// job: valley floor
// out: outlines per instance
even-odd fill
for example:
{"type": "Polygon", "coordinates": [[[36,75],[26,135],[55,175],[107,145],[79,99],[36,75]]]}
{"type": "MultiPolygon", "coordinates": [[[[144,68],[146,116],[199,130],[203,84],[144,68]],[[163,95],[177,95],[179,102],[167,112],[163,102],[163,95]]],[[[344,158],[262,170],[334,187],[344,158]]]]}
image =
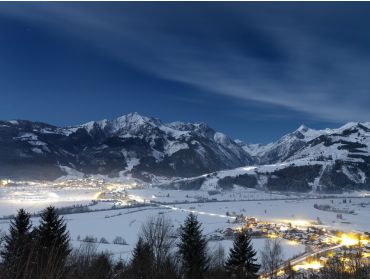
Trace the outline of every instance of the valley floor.
{"type": "MultiPolygon", "coordinates": [[[[259,220],[272,222],[306,226],[312,224],[320,223],[319,227],[361,232],[370,231],[370,197],[361,194],[351,195],[351,198],[341,196],[333,198],[323,198],[312,196],[305,197],[300,195],[275,194],[258,191],[251,189],[214,194],[210,196],[207,192],[194,191],[161,190],[156,188],[142,189],[125,189],[127,200],[113,201],[106,200],[91,204],[92,200],[98,197],[102,193],[100,188],[87,187],[69,192],[62,188],[44,189],[44,197],[36,196],[37,192],[27,191],[19,187],[13,192],[9,189],[0,191],[0,216],[14,214],[18,208],[22,207],[31,212],[36,212],[48,205],[52,204],[58,207],[80,204],[88,205],[89,212],[64,215],[74,246],[79,247],[86,236],[94,237],[98,241],[104,237],[110,244],[98,243],[98,250],[109,251],[116,257],[125,259],[129,258],[142,224],[151,216],[165,215],[170,218],[176,228],[182,223],[189,212],[196,213],[203,225],[204,233],[208,236],[223,232],[228,228],[234,228],[238,225],[232,223],[232,216],[239,214],[249,217],[255,217],[259,220]],[[118,236],[123,237],[128,245],[113,244],[113,240],[118,236]],[[326,211],[317,209],[317,205],[327,206],[326,211]],[[128,208],[118,208],[127,206],[131,203],[136,202],[128,208]],[[110,209],[114,204],[118,209],[110,209]]],[[[305,245],[294,243],[283,239],[284,258],[288,259],[305,251],[305,245]]],[[[217,246],[220,242],[227,250],[232,244],[232,240],[216,240],[210,242],[210,246],[217,246]]],[[[264,243],[264,238],[252,239],[257,252],[261,249],[264,243]]],[[[9,219],[2,218],[0,222],[0,230],[6,232],[9,225],[9,219]]],[[[37,225],[38,217],[33,217],[32,222],[37,225]]]]}

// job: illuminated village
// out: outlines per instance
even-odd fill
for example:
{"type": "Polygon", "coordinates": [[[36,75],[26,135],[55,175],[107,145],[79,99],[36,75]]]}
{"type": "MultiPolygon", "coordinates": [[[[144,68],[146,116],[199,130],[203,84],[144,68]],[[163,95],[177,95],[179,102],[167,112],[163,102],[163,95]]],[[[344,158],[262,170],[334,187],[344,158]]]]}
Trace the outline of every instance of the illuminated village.
{"type": "Polygon", "coordinates": [[[232,223],[239,224],[235,227],[229,227],[224,232],[224,238],[232,238],[238,231],[247,230],[255,238],[261,238],[261,237],[274,239],[279,238],[288,239],[291,245],[302,244],[306,245],[306,252],[292,259],[285,261],[280,268],[276,270],[275,278],[287,278],[286,268],[291,267],[299,276],[303,277],[312,276],[312,272],[321,268],[332,258],[338,258],[345,262],[351,262],[354,256],[358,256],[364,264],[370,264],[370,233],[366,232],[366,234],[358,233],[344,233],[337,230],[330,230],[314,222],[302,220],[286,220],[275,223],[263,221],[259,221],[254,217],[245,217],[241,214],[236,216],[232,223]]]}
{"type": "MultiPolygon", "coordinates": [[[[224,215],[213,212],[200,211],[195,207],[189,205],[183,201],[183,205],[163,202],[157,200],[160,196],[169,197],[169,193],[158,191],[156,195],[139,195],[137,191],[142,190],[144,194],[147,190],[138,182],[131,180],[124,182],[113,182],[98,178],[83,178],[60,181],[43,182],[1,180],[0,190],[7,194],[8,202],[24,203],[30,201],[40,202],[44,200],[56,202],[65,200],[64,191],[68,193],[68,199],[74,191],[74,200],[81,196],[81,203],[86,200],[88,207],[79,208],[72,204],[69,211],[62,213],[78,213],[100,211],[112,211],[129,208],[146,207],[159,210],[158,214],[164,214],[163,210],[167,209],[176,212],[192,212],[201,216],[205,215],[222,218],[226,222],[223,227],[217,229],[207,236],[208,240],[217,242],[227,240],[232,240],[237,233],[243,230],[247,230],[253,239],[282,239],[288,241],[289,246],[303,245],[306,249],[297,255],[285,260],[276,271],[274,275],[266,275],[262,274],[261,278],[288,278],[289,268],[295,272],[298,278],[310,277],[326,265],[326,263],[336,258],[348,263],[352,262],[354,257],[360,258],[362,263],[370,264],[370,234],[366,232],[344,232],[323,224],[320,220],[290,219],[263,219],[238,213],[237,211],[227,211],[224,215]]],[[[205,204],[213,204],[215,200],[206,200],[199,196],[198,203],[205,204]]],[[[215,201],[226,205],[228,202],[215,201]]],[[[113,217],[116,215],[108,215],[105,217],[113,217]]]]}

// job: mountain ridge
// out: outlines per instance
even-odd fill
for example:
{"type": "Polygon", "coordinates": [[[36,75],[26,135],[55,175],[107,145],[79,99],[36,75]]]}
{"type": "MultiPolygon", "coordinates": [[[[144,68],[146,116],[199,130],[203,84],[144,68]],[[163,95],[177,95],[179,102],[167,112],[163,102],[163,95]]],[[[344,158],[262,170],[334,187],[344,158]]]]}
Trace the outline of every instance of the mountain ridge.
{"type": "Polygon", "coordinates": [[[179,176],[192,176],[225,168],[231,168],[252,163],[250,156],[230,138],[224,134],[214,130],[204,123],[174,123],[164,124],[159,119],[141,116],[137,113],[132,113],[114,119],[89,122],[81,125],[64,127],[59,127],[38,122],[21,121],[0,122],[0,177],[20,177],[19,174],[26,178],[40,179],[45,178],[54,179],[66,173],[59,166],[65,166],[87,174],[102,174],[116,177],[122,171],[130,171],[134,176],[149,180],[151,178],[145,178],[145,174],[170,177],[179,176]],[[54,170],[41,172],[45,168],[54,170]],[[46,165],[39,170],[40,165],[46,165]]]}
{"type": "Polygon", "coordinates": [[[60,127],[41,122],[34,122],[23,120],[0,121],[0,177],[20,179],[48,179],[53,180],[69,174],[67,170],[89,175],[100,174],[112,177],[129,176],[149,182],[156,182],[159,177],[168,181],[178,177],[186,183],[203,174],[213,178],[212,173],[239,170],[236,176],[227,176],[214,180],[213,188],[231,188],[235,185],[273,190],[314,191],[332,192],[348,189],[369,189],[370,167],[370,122],[351,122],[335,129],[314,130],[302,125],[294,131],[269,144],[248,144],[242,141],[232,139],[224,133],[216,131],[204,123],[190,123],[178,122],[164,123],[157,118],[143,116],[135,112],[110,120],[93,121],[74,126],[60,127]]]}
{"type": "Polygon", "coordinates": [[[255,188],[266,190],[335,193],[340,193],[344,191],[365,190],[370,190],[370,123],[358,123],[350,122],[337,129],[328,129],[317,131],[306,129],[299,129],[282,137],[277,141],[268,145],[268,149],[262,149],[263,153],[259,159],[260,164],[256,166],[237,168],[233,170],[225,170],[194,178],[180,180],[172,184],[177,188],[230,189],[236,186],[255,188]]]}

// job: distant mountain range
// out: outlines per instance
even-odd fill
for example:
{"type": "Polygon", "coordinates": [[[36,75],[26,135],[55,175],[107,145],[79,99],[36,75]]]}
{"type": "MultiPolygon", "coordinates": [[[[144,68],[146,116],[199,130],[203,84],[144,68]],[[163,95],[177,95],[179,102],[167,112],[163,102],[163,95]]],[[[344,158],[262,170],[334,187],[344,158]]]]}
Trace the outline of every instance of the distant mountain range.
{"type": "MultiPolygon", "coordinates": [[[[278,191],[337,193],[345,191],[370,190],[370,123],[349,123],[337,129],[315,130],[302,126],[295,131],[284,136],[276,142],[265,145],[249,145],[240,141],[236,142],[253,158],[254,166],[247,166],[229,170],[220,171],[198,177],[178,180],[171,183],[171,187],[186,189],[213,189],[217,188],[228,189],[238,186],[278,191]]],[[[170,187],[167,183],[162,187],[170,187]]]]}
{"type": "Polygon", "coordinates": [[[14,179],[53,180],[62,176],[79,176],[97,174],[113,177],[124,177],[131,176],[147,182],[157,183],[164,187],[190,189],[230,189],[236,186],[273,190],[309,192],[341,192],[345,190],[370,190],[370,123],[349,123],[337,129],[315,130],[302,126],[275,142],[266,145],[245,143],[239,140],[233,140],[225,134],[214,130],[204,123],[163,123],[159,119],[141,116],[137,113],[132,113],[113,120],[103,120],[70,127],[58,127],[43,123],[20,120],[14,121],[0,121],[0,177],[14,179]]]}

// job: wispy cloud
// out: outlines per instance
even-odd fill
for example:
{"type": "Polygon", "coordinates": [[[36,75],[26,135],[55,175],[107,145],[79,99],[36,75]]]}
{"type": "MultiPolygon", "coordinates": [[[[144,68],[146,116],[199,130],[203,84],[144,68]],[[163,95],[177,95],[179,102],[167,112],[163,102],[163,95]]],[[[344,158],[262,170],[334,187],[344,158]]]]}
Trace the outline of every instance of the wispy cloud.
{"type": "Polygon", "coordinates": [[[198,6],[194,4],[147,4],[122,4],[117,11],[103,8],[98,5],[89,5],[63,4],[40,4],[31,6],[36,12],[31,13],[26,9],[1,9],[2,16],[11,16],[27,21],[47,23],[49,29],[75,36],[77,40],[82,40],[116,59],[161,78],[194,86],[209,92],[242,100],[259,102],[282,106],[307,114],[313,118],[338,122],[370,120],[370,80],[368,76],[370,68],[370,55],[364,50],[361,39],[368,44],[369,36],[366,30],[357,28],[357,22],[353,23],[350,17],[355,17],[357,13],[349,13],[342,21],[343,9],[332,10],[331,14],[319,9],[315,10],[304,5],[291,7],[274,5],[272,10],[267,3],[261,7],[255,7],[251,4],[244,4],[229,3],[217,8],[204,4],[198,6]],[[343,32],[347,35],[357,31],[360,35],[348,44],[347,38],[338,37],[338,32],[343,32]],[[334,28],[337,22],[345,25],[344,20],[348,21],[349,30],[339,30],[334,28]]]}

